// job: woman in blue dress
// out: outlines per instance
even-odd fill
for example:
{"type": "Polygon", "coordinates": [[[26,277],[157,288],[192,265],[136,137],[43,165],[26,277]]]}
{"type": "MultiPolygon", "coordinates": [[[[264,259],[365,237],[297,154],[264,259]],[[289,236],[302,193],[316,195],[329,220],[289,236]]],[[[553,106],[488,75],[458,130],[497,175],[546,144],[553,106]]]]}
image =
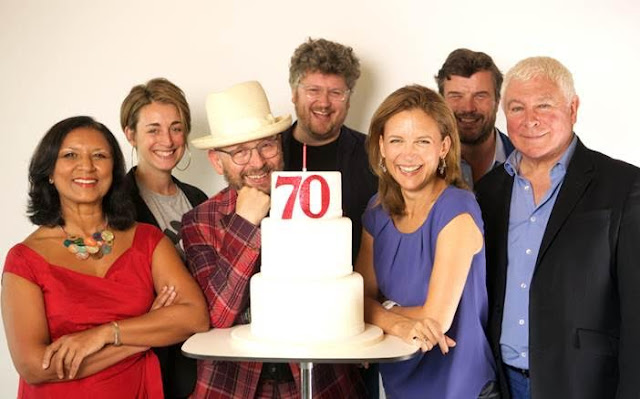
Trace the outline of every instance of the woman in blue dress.
{"type": "Polygon", "coordinates": [[[388,398],[424,398],[453,399],[497,398],[495,365],[484,330],[487,322],[487,303],[483,225],[480,210],[472,193],[466,189],[459,166],[460,148],[455,117],[439,94],[425,87],[414,85],[399,89],[386,98],[375,113],[371,125],[368,140],[369,162],[379,178],[379,192],[372,198],[363,218],[363,239],[356,267],[363,276],[365,285],[365,318],[367,322],[381,327],[385,333],[395,335],[420,347],[422,352],[412,359],[399,363],[381,364],[380,369],[388,398]]]}

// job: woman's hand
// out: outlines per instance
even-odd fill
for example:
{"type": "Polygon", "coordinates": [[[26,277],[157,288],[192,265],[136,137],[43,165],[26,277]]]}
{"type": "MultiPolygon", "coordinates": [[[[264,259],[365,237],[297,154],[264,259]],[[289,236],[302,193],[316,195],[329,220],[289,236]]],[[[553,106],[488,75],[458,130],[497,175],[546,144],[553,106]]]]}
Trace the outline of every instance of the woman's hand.
{"type": "Polygon", "coordinates": [[[177,291],[175,291],[175,287],[171,286],[172,287],[163,286],[160,292],[156,297],[149,311],[156,310],[163,307],[172,305],[177,295],[177,291]]]}
{"type": "Polygon", "coordinates": [[[66,375],[70,380],[75,377],[82,362],[87,356],[97,352],[106,345],[113,342],[113,331],[111,325],[104,325],[87,330],[63,336],[58,339],[46,347],[42,364],[43,369],[47,369],[52,365],[56,368],[56,373],[59,379],[64,379],[66,375]]]}
{"type": "Polygon", "coordinates": [[[437,342],[443,355],[448,353],[450,347],[456,346],[456,342],[452,339],[444,334],[444,331],[440,323],[436,320],[427,316],[422,322],[425,343],[430,346],[429,350],[433,348],[437,342]]]}
{"type": "Polygon", "coordinates": [[[430,351],[437,343],[440,347],[440,351],[444,354],[448,353],[450,347],[456,346],[456,342],[452,338],[445,336],[442,328],[438,322],[430,318],[426,318],[422,320],[417,320],[406,318],[406,320],[396,323],[392,329],[391,333],[401,338],[407,342],[419,346],[422,352],[430,351]]]}

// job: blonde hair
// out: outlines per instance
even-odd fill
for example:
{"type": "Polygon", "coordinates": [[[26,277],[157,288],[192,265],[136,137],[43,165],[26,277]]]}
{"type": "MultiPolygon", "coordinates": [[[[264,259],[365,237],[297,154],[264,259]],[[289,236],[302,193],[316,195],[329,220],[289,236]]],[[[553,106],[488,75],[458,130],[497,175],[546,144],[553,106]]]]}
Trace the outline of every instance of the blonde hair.
{"type": "Polygon", "coordinates": [[[156,78],[148,81],[146,84],[141,84],[133,87],[121,105],[120,114],[120,123],[123,131],[128,128],[135,132],[139,117],[140,109],[149,104],[155,102],[174,105],[177,109],[185,129],[185,136],[188,136],[191,129],[191,116],[190,109],[183,91],[177,86],[165,78],[156,78]]]}
{"type": "MultiPolygon", "coordinates": [[[[535,78],[542,77],[554,82],[564,95],[568,103],[576,96],[573,78],[571,73],[564,65],[554,58],[548,57],[538,56],[524,59],[520,61],[508,71],[505,77],[503,87],[503,94],[506,92],[512,80],[516,80],[525,82],[535,78]]],[[[503,102],[503,110],[507,103],[503,102]]]]}
{"type": "Polygon", "coordinates": [[[419,85],[410,85],[399,89],[390,94],[380,105],[373,116],[370,127],[366,145],[371,169],[379,178],[378,198],[384,209],[392,215],[403,215],[405,211],[405,203],[398,184],[389,173],[384,172],[382,168],[382,157],[379,142],[384,133],[385,125],[390,118],[403,111],[418,109],[423,111],[436,122],[440,131],[442,140],[449,136],[451,143],[450,149],[445,157],[446,167],[443,175],[437,172],[438,176],[444,179],[448,184],[467,189],[467,186],[462,177],[460,166],[460,144],[456,121],[454,115],[441,96],[436,92],[426,87],[419,85]]]}

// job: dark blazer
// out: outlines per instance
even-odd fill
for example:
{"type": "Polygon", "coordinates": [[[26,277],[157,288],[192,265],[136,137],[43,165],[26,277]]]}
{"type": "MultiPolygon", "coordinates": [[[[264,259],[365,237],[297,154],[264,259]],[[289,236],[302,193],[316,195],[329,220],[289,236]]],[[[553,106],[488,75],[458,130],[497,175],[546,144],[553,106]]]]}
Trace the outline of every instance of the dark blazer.
{"type": "MultiPolygon", "coordinates": [[[[160,362],[163,384],[164,395],[166,399],[187,398],[194,390],[197,375],[196,360],[184,357],[181,352],[181,343],[165,347],[153,348],[160,362]]],[[[135,166],[127,173],[125,183],[135,205],[136,213],[136,221],[151,224],[159,228],[157,221],[148,207],[140,195],[139,191],[135,178],[135,166]]],[[[194,207],[205,201],[207,197],[205,193],[193,186],[183,183],[174,177],[173,180],[176,184],[184,193],[191,205],[194,207]]]]}
{"type": "MultiPolygon", "coordinates": [[[[640,399],[640,169],[588,149],[579,140],[544,233],[530,288],[529,323],[530,377],[532,399],[640,399]]],[[[478,200],[484,217],[487,264],[487,280],[490,310],[488,334],[495,357],[501,366],[500,338],[507,269],[507,239],[513,178],[502,168],[497,168],[485,176],[476,187],[478,200]]],[[[503,398],[509,398],[503,367],[499,367],[503,398]]]]}
{"type": "MultiPolygon", "coordinates": [[[[361,240],[362,227],[361,218],[371,197],[377,192],[378,186],[377,178],[372,172],[369,167],[365,144],[366,135],[351,129],[343,125],[337,142],[337,171],[341,172],[342,182],[342,204],[344,214],[352,220],[352,259],[355,263],[361,240]]],[[[290,144],[296,124],[294,123],[289,129],[282,133],[282,145],[285,170],[290,170],[290,144]]]]}

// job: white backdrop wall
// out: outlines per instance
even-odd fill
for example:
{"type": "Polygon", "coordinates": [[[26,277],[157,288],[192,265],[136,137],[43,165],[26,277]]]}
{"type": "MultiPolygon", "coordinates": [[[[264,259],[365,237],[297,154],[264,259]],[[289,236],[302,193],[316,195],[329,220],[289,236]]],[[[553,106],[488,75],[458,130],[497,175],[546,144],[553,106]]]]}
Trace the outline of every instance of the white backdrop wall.
{"type": "MultiPolygon", "coordinates": [[[[549,55],[560,59],[573,73],[581,100],[576,131],[588,146],[640,166],[636,123],[627,119],[639,111],[640,75],[640,3],[634,0],[593,1],[589,0],[542,0],[526,2],[509,0],[465,0],[454,2],[423,0],[371,1],[327,0],[315,3],[296,0],[248,1],[197,0],[180,2],[169,0],[90,1],[82,0],[0,0],[0,120],[3,126],[0,162],[3,226],[0,230],[0,258],[34,229],[25,216],[28,162],[37,143],[49,126],[70,115],[89,114],[107,125],[118,137],[128,161],[131,151],[119,127],[119,105],[132,86],[162,75],[179,85],[185,92],[193,110],[193,138],[208,132],[204,105],[206,94],[252,78],[261,81],[268,94],[274,114],[293,113],[288,84],[288,61],[294,49],[308,37],[322,37],[352,46],[361,60],[362,74],[352,98],[347,125],[365,132],[374,109],[388,93],[405,84],[420,83],[435,88],[433,77],[450,51],[461,46],[489,53],[504,72],[524,56],[549,55]]],[[[214,195],[225,184],[210,168],[203,153],[193,149],[194,160],[189,170],[177,176],[214,195]]],[[[0,398],[16,397],[17,377],[11,362],[4,335],[0,332],[0,398]]],[[[500,114],[497,124],[504,129],[504,118],[500,114]]]]}

